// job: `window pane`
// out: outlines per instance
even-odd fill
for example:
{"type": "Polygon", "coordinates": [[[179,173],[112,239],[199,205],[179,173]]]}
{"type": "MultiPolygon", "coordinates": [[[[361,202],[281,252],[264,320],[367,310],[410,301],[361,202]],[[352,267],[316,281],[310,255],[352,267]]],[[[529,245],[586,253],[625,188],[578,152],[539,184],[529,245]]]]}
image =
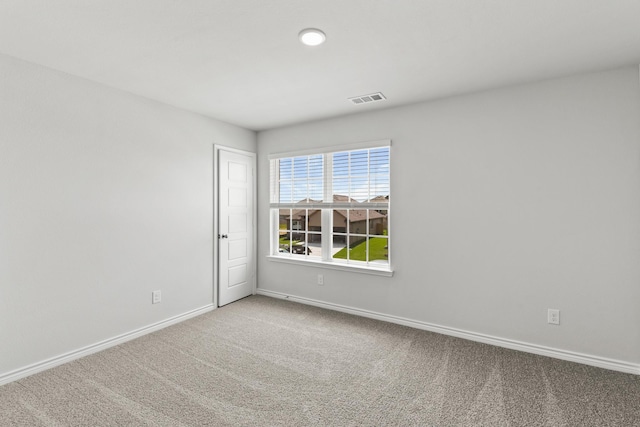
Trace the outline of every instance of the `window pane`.
{"type": "Polygon", "coordinates": [[[323,178],[324,172],[324,159],[323,155],[316,155],[312,156],[304,156],[292,158],[286,158],[278,160],[279,170],[278,184],[279,196],[276,202],[283,203],[295,203],[309,199],[316,201],[321,201],[324,194],[324,182],[323,178]]]}
{"type": "Polygon", "coordinates": [[[288,250],[290,238],[290,225],[291,209],[279,209],[278,240],[278,251],[280,254],[284,253],[288,253],[288,250]]]}
{"type": "Polygon", "coordinates": [[[370,174],[380,174],[384,173],[389,174],[389,148],[387,147],[370,150],[370,174]]]}
{"type": "Polygon", "coordinates": [[[293,159],[293,178],[296,179],[305,178],[308,174],[307,166],[308,164],[308,157],[297,157],[293,159]]]}
{"type": "Polygon", "coordinates": [[[388,237],[371,237],[368,241],[368,252],[367,254],[369,262],[373,262],[383,264],[388,264],[388,237]]]}
{"type": "Polygon", "coordinates": [[[279,193],[279,202],[282,203],[291,203],[293,202],[292,193],[292,185],[291,181],[280,182],[279,193]]]}
{"type": "Polygon", "coordinates": [[[322,231],[322,211],[318,209],[310,209],[307,214],[308,216],[308,230],[311,232],[318,232],[318,233],[322,231]]]}
{"type": "Polygon", "coordinates": [[[309,171],[308,176],[311,178],[323,178],[323,155],[318,155],[316,156],[310,156],[309,161],[309,171]]]}
{"type": "Polygon", "coordinates": [[[350,209],[349,212],[349,234],[353,235],[354,234],[367,235],[367,209],[350,209]]]}
{"type": "Polygon", "coordinates": [[[352,177],[350,184],[350,192],[349,194],[351,198],[359,202],[364,202],[369,200],[369,185],[368,178],[365,177],[363,178],[352,177]]]}
{"type": "Polygon", "coordinates": [[[305,202],[308,197],[308,182],[305,180],[296,180],[293,184],[293,198],[292,202],[296,203],[299,202],[305,202]]]}
{"type": "Polygon", "coordinates": [[[389,179],[388,175],[375,174],[370,177],[370,181],[371,201],[388,201],[388,199],[384,200],[390,193],[389,179]]]}
{"type": "Polygon", "coordinates": [[[308,256],[312,258],[316,258],[321,259],[322,257],[322,237],[321,233],[317,232],[312,232],[310,231],[307,235],[307,243],[306,243],[308,250],[308,256]]]}
{"type": "Polygon", "coordinates": [[[345,202],[349,200],[349,178],[334,178],[333,183],[333,196],[334,194],[333,201],[338,202],[342,201],[345,202]],[[336,198],[336,196],[343,196],[341,197],[336,198]]]}
{"type": "Polygon", "coordinates": [[[389,196],[389,151],[388,147],[369,150],[358,150],[350,152],[333,153],[333,195],[343,195],[360,202],[370,201],[379,196],[389,196]]]}
{"type": "Polygon", "coordinates": [[[292,178],[292,160],[291,158],[288,158],[284,159],[280,159],[279,162],[280,180],[288,180],[292,178]]]}
{"type": "Polygon", "coordinates": [[[347,234],[348,218],[348,211],[346,210],[335,209],[331,212],[333,212],[333,233],[343,234],[347,234]]]}
{"type": "Polygon", "coordinates": [[[278,251],[279,254],[287,254],[289,253],[290,243],[290,238],[289,233],[281,233],[280,235],[278,251]]]}
{"type": "MultiPolygon", "coordinates": [[[[372,199],[386,197],[388,202],[388,197],[390,193],[389,149],[387,146],[383,148],[373,149],[370,152],[370,186],[372,199]]],[[[385,201],[383,200],[373,200],[376,201],[385,201]]]]}
{"type": "Polygon", "coordinates": [[[361,151],[351,152],[350,159],[350,175],[353,177],[357,176],[364,177],[368,176],[368,150],[361,151]]]}
{"type": "Polygon", "coordinates": [[[342,152],[338,153],[333,153],[333,175],[334,179],[337,177],[348,177],[349,173],[349,152],[342,152]]]}
{"type": "Polygon", "coordinates": [[[309,191],[308,196],[312,201],[319,202],[323,202],[323,182],[320,178],[319,180],[313,180],[309,181],[309,191]]]}
{"type": "Polygon", "coordinates": [[[369,210],[369,234],[373,236],[388,236],[388,210],[369,210]]]}
{"type": "Polygon", "coordinates": [[[279,228],[280,232],[290,230],[290,224],[291,210],[289,209],[280,209],[279,212],[279,228]]]}
{"type": "Polygon", "coordinates": [[[293,238],[291,244],[291,248],[290,250],[293,255],[310,256],[313,252],[309,246],[308,237],[308,233],[304,230],[300,230],[302,231],[292,233],[293,238]]]}
{"type": "Polygon", "coordinates": [[[344,236],[335,236],[334,234],[334,239],[332,247],[332,259],[337,260],[348,260],[349,251],[344,236]]]}

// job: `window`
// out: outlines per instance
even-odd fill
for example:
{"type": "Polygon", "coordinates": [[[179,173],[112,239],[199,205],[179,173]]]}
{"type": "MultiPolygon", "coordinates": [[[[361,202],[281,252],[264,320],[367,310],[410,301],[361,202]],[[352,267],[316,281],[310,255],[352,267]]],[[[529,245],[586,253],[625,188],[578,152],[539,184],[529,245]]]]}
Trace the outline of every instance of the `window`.
{"type": "Polygon", "coordinates": [[[320,263],[338,268],[361,268],[372,271],[390,272],[389,202],[390,198],[390,140],[336,150],[329,150],[325,152],[276,155],[270,157],[271,167],[271,256],[280,260],[320,263]]]}

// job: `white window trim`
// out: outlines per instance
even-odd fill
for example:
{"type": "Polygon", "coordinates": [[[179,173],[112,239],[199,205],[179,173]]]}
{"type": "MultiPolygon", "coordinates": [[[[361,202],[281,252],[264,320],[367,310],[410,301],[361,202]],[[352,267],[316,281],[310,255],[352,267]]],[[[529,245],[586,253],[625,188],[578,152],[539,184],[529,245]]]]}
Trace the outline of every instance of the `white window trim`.
{"type": "Polygon", "coordinates": [[[313,155],[318,155],[337,152],[350,151],[361,149],[373,149],[383,147],[391,147],[391,139],[384,139],[368,142],[353,143],[335,146],[313,149],[308,149],[268,154],[268,159],[271,160],[291,157],[295,157],[313,155]]]}
{"type": "MultiPolygon", "coordinates": [[[[358,261],[344,262],[328,258],[318,259],[302,257],[287,257],[278,255],[279,245],[278,234],[272,231],[279,229],[279,216],[270,203],[270,249],[266,259],[270,261],[321,268],[364,273],[369,274],[389,277],[393,276],[392,260],[389,256],[389,262],[380,267],[370,262],[360,265],[358,261]]],[[[352,151],[362,149],[372,149],[391,146],[391,139],[354,143],[316,149],[301,150],[270,154],[268,157],[269,161],[285,158],[316,155],[323,155],[336,152],[352,151]]],[[[384,203],[367,202],[359,203],[333,203],[330,208],[353,209],[390,209],[390,202],[384,203]]],[[[333,230],[333,216],[331,211],[325,203],[305,204],[304,209],[320,209],[322,213],[322,230],[333,230]]],[[[332,199],[331,179],[325,182],[324,200],[332,199]]],[[[322,238],[322,253],[330,253],[332,239],[322,238]]],[[[300,209],[301,205],[294,203],[278,205],[282,208],[300,209]]],[[[324,162],[324,176],[328,176],[328,172],[331,168],[330,160],[324,162]]],[[[390,240],[392,235],[390,222],[387,226],[390,240]]],[[[270,182],[270,199],[276,189],[272,188],[270,182]]],[[[331,159],[331,156],[325,157],[331,159]]]]}
{"type": "Polygon", "coordinates": [[[329,262],[320,260],[284,257],[275,255],[268,255],[267,260],[274,262],[278,262],[290,264],[301,265],[311,267],[345,271],[363,273],[372,275],[392,277],[395,271],[391,268],[375,268],[370,265],[366,266],[361,266],[354,264],[344,264],[340,262],[329,262]]]}

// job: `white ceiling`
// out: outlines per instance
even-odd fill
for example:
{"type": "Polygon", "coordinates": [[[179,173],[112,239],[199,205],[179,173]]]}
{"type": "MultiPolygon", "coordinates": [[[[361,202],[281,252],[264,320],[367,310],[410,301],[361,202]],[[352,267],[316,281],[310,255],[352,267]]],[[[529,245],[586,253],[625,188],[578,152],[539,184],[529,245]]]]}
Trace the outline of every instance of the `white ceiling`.
{"type": "Polygon", "coordinates": [[[304,121],[399,105],[580,72],[640,63],[640,0],[0,0],[0,52],[255,130],[261,130],[304,121]],[[327,34],[326,44],[313,48],[301,45],[296,37],[300,29],[317,26],[327,34]],[[380,91],[386,95],[389,100],[362,106],[352,105],[346,98],[380,91]]]}

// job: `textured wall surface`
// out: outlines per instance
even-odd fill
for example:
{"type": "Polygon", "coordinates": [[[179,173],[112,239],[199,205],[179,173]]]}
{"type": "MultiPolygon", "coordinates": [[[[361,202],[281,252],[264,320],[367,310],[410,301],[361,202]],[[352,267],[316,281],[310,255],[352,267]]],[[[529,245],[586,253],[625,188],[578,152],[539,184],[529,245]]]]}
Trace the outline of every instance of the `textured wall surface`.
{"type": "Polygon", "coordinates": [[[640,286],[640,165],[640,97],[637,66],[574,76],[387,110],[353,115],[259,133],[259,288],[504,339],[636,364],[640,363],[640,286]],[[317,268],[268,261],[268,154],[335,145],[392,138],[391,255],[395,275],[391,278],[332,270],[324,270],[324,286],[316,286],[317,268]],[[547,308],[561,309],[561,326],[547,325],[547,308]]]}
{"type": "Polygon", "coordinates": [[[5,56],[0,56],[0,343],[0,370],[1,374],[99,342],[210,304],[213,297],[213,144],[220,144],[255,152],[256,133],[5,56]],[[151,291],[162,289],[162,304],[151,305],[151,291]]]}

